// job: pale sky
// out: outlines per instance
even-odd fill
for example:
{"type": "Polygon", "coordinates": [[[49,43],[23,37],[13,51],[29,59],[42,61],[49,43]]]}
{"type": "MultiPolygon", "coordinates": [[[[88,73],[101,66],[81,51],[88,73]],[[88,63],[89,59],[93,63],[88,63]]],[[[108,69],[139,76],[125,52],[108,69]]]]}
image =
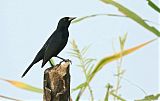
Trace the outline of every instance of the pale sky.
{"type": "MultiPolygon", "coordinates": [[[[40,62],[33,66],[26,76],[26,77],[22,79],[21,76],[24,71],[29,65],[32,61],[36,54],[45,42],[55,29],[60,18],[66,16],[74,16],[79,17],[93,14],[102,13],[121,14],[116,8],[110,5],[107,5],[97,0],[80,0],[78,1],[72,0],[7,0],[0,0],[0,25],[1,29],[0,31],[1,35],[0,40],[0,44],[1,48],[0,53],[1,58],[0,59],[1,63],[0,64],[1,71],[0,72],[0,77],[8,79],[21,81],[32,85],[37,87],[42,88],[43,78],[43,71],[50,65],[46,65],[42,70],[40,67],[42,62],[40,62]]],[[[97,59],[97,61],[105,56],[113,54],[112,42],[114,42],[114,45],[117,51],[119,50],[119,46],[118,39],[119,35],[124,35],[127,31],[128,36],[125,48],[129,48],[150,40],[157,37],[155,35],[138,24],[130,19],[126,18],[113,17],[105,16],[98,16],[100,17],[91,18],[75,24],[72,24],[69,29],[70,33],[69,41],[73,39],[77,41],[79,48],[83,48],[83,47],[91,44],[87,56],[92,57],[97,59]]],[[[148,94],[158,93],[158,41],[155,41],[130,55],[125,57],[122,66],[126,70],[124,77],[143,88],[148,94]]],[[[102,69],[96,76],[91,83],[94,95],[96,100],[102,100],[106,91],[105,86],[107,83],[114,84],[115,79],[114,74],[116,71],[116,61],[105,66],[106,68],[102,69]]],[[[125,0],[118,0],[116,1],[124,5],[135,12],[143,18],[158,23],[158,13],[148,6],[146,0],[139,0],[135,1],[125,0]]],[[[0,94],[24,100],[29,100],[34,99],[41,100],[43,95],[15,88],[7,83],[0,80],[0,94]]],[[[76,66],[77,62],[74,58],[69,56],[68,52],[71,46],[69,42],[66,47],[59,55],[65,58],[69,58],[74,62],[71,66],[71,88],[74,88],[85,80],[84,75],[79,67],[76,66]]],[[[122,80],[121,85],[122,86],[120,92],[123,98],[130,99],[134,99],[143,98],[145,95],[137,88],[124,80],[122,80]]],[[[87,89],[81,98],[84,100],[89,100],[89,94],[87,89]]],[[[77,92],[72,94],[72,98],[76,98],[77,92]]],[[[152,23],[148,23],[158,28],[159,26],[152,23]]],[[[152,0],[157,3],[159,0],[152,0]]],[[[60,62],[58,60],[56,63],[60,62]]]]}

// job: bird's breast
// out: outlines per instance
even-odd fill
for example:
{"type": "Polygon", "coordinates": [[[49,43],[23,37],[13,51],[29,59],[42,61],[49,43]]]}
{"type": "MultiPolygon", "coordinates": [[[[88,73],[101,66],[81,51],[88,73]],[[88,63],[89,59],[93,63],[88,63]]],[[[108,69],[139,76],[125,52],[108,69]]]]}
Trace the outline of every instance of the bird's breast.
{"type": "Polygon", "coordinates": [[[61,33],[61,37],[65,39],[67,38],[67,40],[69,36],[69,32],[67,31],[65,31],[61,33]]]}
{"type": "Polygon", "coordinates": [[[65,31],[66,32],[61,32],[59,36],[59,41],[62,45],[62,46],[67,44],[68,39],[69,35],[69,33],[65,31]]]}

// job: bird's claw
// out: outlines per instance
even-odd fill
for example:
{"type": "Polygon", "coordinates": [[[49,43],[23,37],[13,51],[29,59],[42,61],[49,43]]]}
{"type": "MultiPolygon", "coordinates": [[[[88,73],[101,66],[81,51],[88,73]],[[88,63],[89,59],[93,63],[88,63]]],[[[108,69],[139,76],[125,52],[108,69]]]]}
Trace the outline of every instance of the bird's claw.
{"type": "Polygon", "coordinates": [[[68,59],[66,59],[60,58],[63,60],[57,65],[59,66],[64,62],[70,62],[68,63],[72,64],[72,61],[68,59]]]}
{"type": "Polygon", "coordinates": [[[68,59],[65,59],[61,62],[65,61],[63,62],[70,62],[72,65],[72,61],[68,59]]]}
{"type": "Polygon", "coordinates": [[[63,62],[68,62],[72,64],[72,61],[68,59],[64,59],[58,64],[61,64],[63,62]]]}

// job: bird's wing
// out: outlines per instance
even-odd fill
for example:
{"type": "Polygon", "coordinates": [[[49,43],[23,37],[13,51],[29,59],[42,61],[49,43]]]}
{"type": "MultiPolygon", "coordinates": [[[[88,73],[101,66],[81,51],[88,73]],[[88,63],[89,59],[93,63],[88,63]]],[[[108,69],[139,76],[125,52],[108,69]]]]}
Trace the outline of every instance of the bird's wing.
{"type": "Polygon", "coordinates": [[[46,48],[43,59],[42,66],[43,67],[47,62],[48,61],[55,55],[56,55],[59,47],[57,44],[58,42],[57,38],[56,40],[53,39],[55,38],[51,39],[49,43],[46,48]]]}

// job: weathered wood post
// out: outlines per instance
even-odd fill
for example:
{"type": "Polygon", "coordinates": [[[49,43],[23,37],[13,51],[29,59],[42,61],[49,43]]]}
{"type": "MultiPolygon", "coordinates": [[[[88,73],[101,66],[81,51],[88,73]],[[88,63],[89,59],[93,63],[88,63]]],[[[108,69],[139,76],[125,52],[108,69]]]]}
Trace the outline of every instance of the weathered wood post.
{"type": "Polygon", "coordinates": [[[43,101],[71,101],[70,96],[70,72],[69,74],[70,67],[70,63],[69,61],[67,62],[63,62],[59,64],[58,64],[55,66],[48,68],[44,71],[44,78],[43,91],[44,89],[43,94],[43,101]]]}

